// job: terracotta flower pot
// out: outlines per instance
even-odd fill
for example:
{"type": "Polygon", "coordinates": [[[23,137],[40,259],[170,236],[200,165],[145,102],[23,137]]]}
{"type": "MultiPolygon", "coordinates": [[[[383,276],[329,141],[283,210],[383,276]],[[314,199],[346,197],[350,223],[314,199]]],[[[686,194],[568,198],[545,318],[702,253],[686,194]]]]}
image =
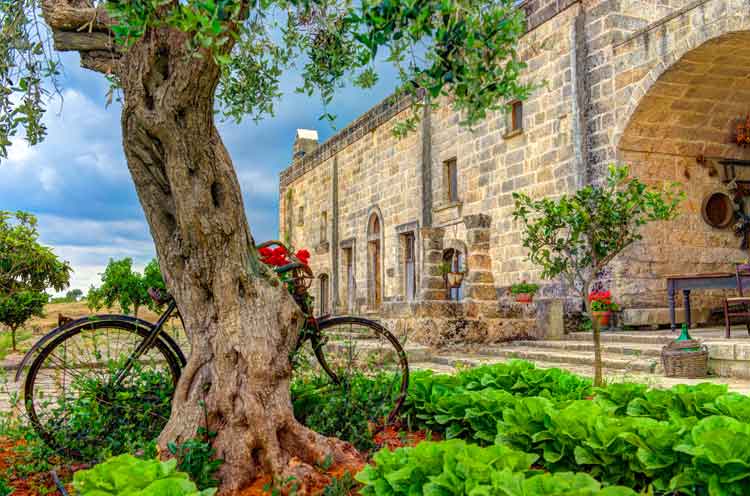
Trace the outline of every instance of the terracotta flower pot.
{"type": "Polygon", "coordinates": [[[519,293],[515,295],[515,301],[521,303],[532,303],[533,299],[533,293],[519,293]]]}
{"type": "Polygon", "coordinates": [[[446,274],[447,282],[450,288],[456,288],[461,286],[464,275],[462,272],[450,272],[446,274]]]}
{"type": "Polygon", "coordinates": [[[598,321],[600,327],[607,327],[609,326],[612,313],[611,311],[593,311],[592,314],[594,318],[598,321]]]}

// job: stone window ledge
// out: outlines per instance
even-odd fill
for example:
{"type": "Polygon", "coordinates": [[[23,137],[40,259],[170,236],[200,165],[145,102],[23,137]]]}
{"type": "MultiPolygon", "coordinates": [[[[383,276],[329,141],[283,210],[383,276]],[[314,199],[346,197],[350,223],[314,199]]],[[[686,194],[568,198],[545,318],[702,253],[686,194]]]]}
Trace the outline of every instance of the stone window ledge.
{"type": "Polygon", "coordinates": [[[503,139],[509,139],[523,134],[523,128],[519,128],[519,129],[514,130],[507,133],[503,135],[503,139]]]}
{"type": "Polygon", "coordinates": [[[316,254],[321,255],[319,254],[324,254],[328,252],[330,247],[329,243],[326,241],[317,245],[315,249],[316,254]]]}
{"type": "Polygon", "coordinates": [[[462,206],[464,202],[460,201],[455,201],[457,202],[451,202],[442,204],[435,207],[433,209],[434,212],[440,212],[454,208],[458,208],[462,206]]]}

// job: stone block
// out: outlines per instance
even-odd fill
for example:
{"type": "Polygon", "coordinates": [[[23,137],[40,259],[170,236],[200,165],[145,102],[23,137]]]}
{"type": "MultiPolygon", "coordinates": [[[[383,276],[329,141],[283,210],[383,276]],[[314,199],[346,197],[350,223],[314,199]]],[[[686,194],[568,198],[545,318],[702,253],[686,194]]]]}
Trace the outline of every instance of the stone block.
{"type": "Polygon", "coordinates": [[[494,301],[496,297],[495,289],[493,285],[479,284],[474,285],[469,285],[466,289],[466,297],[477,300],[494,301]]]}
{"type": "MultiPolygon", "coordinates": [[[[735,360],[735,344],[727,342],[704,342],[709,352],[709,357],[713,359],[730,360],[735,360]]],[[[750,356],[749,352],[747,356],[750,356]]]]}
{"type": "Polygon", "coordinates": [[[490,256],[485,254],[474,253],[470,254],[467,261],[469,270],[491,270],[492,267],[491,258],[490,256]]]}
{"type": "MultiPolygon", "coordinates": [[[[627,325],[636,326],[664,325],[670,323],[668,308],[627,308],[622,311],[623,324],[627,325]]],[[[711,311],[710,308],[698,308],[694,305],[693,298],[691,298],[691,319],[693,325],[705,323],[709,320],[711,311]]],[[[679,307],[675,309],[676,322],[679,326],[684,320],[684,309],[679,307]]]]}

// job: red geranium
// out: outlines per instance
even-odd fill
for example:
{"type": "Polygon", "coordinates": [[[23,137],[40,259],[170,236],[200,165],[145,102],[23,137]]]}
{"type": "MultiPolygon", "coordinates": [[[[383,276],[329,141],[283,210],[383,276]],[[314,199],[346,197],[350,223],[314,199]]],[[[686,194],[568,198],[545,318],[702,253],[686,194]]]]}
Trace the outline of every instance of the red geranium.
{"type": "Polygon", "coordinates": [[[589,294],[588,299],[592,304],[592,309],[595,311],[607,311],[609,310],[614,311],[618,310],[619,306],[612,301],[611,292],[609,291],[594,291],[589,294]]]}
{"type": "Polygon", "coordinates": [[[298,251],[295,255],[297,259],[304,264],[307,265],[309,264],[310,255],[309,251],[305,249],[302,249],[298,251]]]}
{"type": "MultiPolygon", "coordinates": [[[[283,246],[279,246],[273,249],[266,247],[259,249],[260,260],[264,263],[272,266],[281,267],[290,263],[289,254],[283,246]]],[[[298,251],[295,256],[300,262],[306,265],[309,263],[310,253],[306,250],[303,249],[298,251]]]]}

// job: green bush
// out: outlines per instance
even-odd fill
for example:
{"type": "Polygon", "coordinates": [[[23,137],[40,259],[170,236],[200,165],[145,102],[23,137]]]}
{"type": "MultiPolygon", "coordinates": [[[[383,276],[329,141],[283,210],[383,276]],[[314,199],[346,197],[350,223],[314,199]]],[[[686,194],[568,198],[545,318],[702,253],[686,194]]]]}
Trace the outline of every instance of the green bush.
{"type": "Polygon", "coordinates": [[[382,422],[392,409],[395,385],[392,374],[382,373],[371,377],[357,371],[343,376],[341,385],[332,384],[327,375],[307,375],[299,377],[293,381],[291,389],[294,414],[298,421],[315,431],[328,436],[333,436],[351,443],[360,451],[366,451],[374,447],[372,436],[372,424],[382,422]]]}
{"type": "Polygon", "coordinates": [[[80,496],[212,496],[217,489],[206,489],[200,492],[196,486],[185,473],[176,471],[177,460],[173,459],[165,462],[161,462],[157,460],[142,460],[127,454],[115,457],[95,466],[91,469],[79,471],[74,474],[73,485],[80,496]]]}
{"type": "MultiPolygon", "coordinates": [[[[114,382],[108,374],[94,375],[76,378],[70,387],[82,392],[73,400],[50,399],[50,404],[46,410],[54,418],[64,419],[65,425],[58,429],[50,428],[56,445],[71,451],[84,460],[93,461],[128,452],[133,453],[146,448],[149,442],[158,436],[170,415],[172,394],[174,387],[170,375],[161,371],[140,369],[137,364],[126,382],[120,386],[111,386],[114,382]]],[[[113,365],[111,372],[115,373],[117,367],[113,365]]]]}

